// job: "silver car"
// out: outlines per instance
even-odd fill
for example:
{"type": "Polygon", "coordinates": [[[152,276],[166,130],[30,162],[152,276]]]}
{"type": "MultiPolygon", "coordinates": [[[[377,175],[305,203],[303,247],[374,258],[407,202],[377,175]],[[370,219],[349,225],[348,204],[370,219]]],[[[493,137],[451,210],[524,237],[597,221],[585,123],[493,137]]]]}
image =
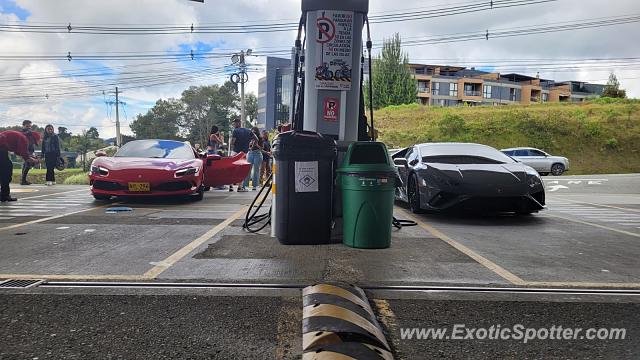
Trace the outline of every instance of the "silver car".
{"type": "Polygon", "coordinates": [[[501,151],[505,154],[533,168],[542,175],[549,175],[549,173],[558,176],[569,170],[569,161],[567,158],[559,156],[552,156],[541,150],[534,148],[521,147],[517,148],[502,149],[501,151]]]}

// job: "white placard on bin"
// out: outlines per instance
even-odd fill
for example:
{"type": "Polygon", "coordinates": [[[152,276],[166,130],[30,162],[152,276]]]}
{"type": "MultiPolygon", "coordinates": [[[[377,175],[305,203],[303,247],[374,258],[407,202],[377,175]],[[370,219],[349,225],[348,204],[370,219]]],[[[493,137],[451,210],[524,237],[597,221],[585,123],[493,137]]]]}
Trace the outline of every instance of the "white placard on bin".
{"type": "Polygon", "coordinates": [[[319,182],[318,175],[318,161],[312,161],[310,162],[295,162],[295,191],[304,193],[305,192],[319,192],[318,183],[319,182]]]}

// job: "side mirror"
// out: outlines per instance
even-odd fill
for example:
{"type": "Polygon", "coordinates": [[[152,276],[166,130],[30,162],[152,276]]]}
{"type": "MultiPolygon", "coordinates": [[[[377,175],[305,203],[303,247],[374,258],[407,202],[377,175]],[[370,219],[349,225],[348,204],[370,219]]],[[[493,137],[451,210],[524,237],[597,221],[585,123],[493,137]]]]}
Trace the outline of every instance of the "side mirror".
{"type": "Polygon", "coordinates": [[[398,166],[407,166],[408,164],[407,159],[405,158],[394,158],[393,160],[395,165],[398,166]]]}
{"type": "Polygon", "coordinates": [[[107,156],[107,153],[106,152],[102,150],[97,150],[99,151],[95,151],[95,153],[94,153],[96,157],[103,157],[107,156]]]}

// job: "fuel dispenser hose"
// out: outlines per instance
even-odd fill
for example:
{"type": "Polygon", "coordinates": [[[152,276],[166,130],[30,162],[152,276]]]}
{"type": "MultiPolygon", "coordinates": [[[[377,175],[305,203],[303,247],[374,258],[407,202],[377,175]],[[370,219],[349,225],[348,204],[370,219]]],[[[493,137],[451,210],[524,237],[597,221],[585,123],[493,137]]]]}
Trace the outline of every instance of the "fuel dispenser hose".
{"type": "Polygon", "coordinates": [[[265,182],[252,202],[246,214],[243,226],[244,229],[251,233],[256,233],[264,229],[266,226],[271,224],[271,217],[272,207],[270,206],[268,212],[259,215],[257,214],[262,207],[268,196],[268,194],[272,188],[272,182],[273,174],[271,174],[265,182]],[[256,224],[264,223],[258,228],[253,228],[256,224]],[[261,196],[266,188],[267,192],[261,199],[261,196]]]}
{"type": "MultiPolygon", "coordinates": [[[[272,187],[272,181],[273,175],[270,175],[261,188],[249,207],[245,216],[245,220],[242,227],[250,233],[256,233],[263,230],[267,226],[271,224],[271,217],[272,207],[270,206],[268,212],[258,215],[258,213],[264,204],[272,187]],[[263,224],[257,228],[253,227],[261,223],[263,224]],[[261,196],[266,189],[267,193],[263,196],[261,196]]],[[[417,222],[410,220],[399,219],[393,217],[392,225],[399,230],[403,227],[417,226],[417,222]]]]}

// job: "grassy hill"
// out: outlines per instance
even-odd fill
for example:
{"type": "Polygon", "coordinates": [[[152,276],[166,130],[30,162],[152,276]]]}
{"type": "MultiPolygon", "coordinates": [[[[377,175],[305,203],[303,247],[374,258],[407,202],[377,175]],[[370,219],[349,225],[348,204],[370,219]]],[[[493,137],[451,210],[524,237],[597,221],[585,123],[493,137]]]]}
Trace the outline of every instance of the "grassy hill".
{"type": "Polygon", "coordinates": [[[403,147],[414,143],[448,141],[475,142],[489,145],[498,148],[529,146],[543,149],[551,154],[565,156],[571,160],[571,174],[584,174],[640,172],[640,101],[635,100],[615,101],[611,99],[601,99],[588,103],[577,104],[563,103],[524,106],[516,105],[510,106],[448,107],[424,107],[416,104],[390,107],[376,111],[376,126],[381,138],[389,147],[403,147]]]}

